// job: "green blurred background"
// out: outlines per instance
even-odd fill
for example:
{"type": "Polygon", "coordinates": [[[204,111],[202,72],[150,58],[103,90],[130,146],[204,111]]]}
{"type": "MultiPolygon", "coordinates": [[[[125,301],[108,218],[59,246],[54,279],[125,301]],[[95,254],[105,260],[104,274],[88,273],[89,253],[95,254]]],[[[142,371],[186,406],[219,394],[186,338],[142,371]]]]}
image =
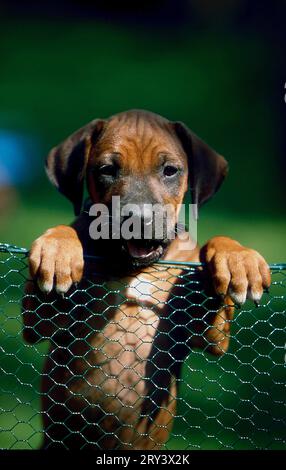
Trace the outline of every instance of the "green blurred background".
{"type": "MultiPolygon", "coordinates": [[[[44,159],[49,149],[75,130],[95,117],[104,117],[131,108],[144,108],[158,113],[173,120],[182,120],[213,147],[226,157],[230,164],[229,176],[219,192],[201,211],[198,230],[200,244],[217,233],[228,235],[262,252],[269,262],[281,262],[286,260],[285,235],[285,154],[286,150],[284,84],[286,80],[284,19],[286,7],[285,1],[264,2],[240,0],[166,1],[140,2],[103,2],[35,2],[1,2],[0,55],[0,241],[27,247],[46,229],[60,223],[70,223],[73,216],[72,207],[48,182],[43,169],[44,159]]],[[[39,373],[42,366],[41,347],[37,353],[21,343],[19,313],[15,306],[8,310],[14,319],[8,329],[3,325],[3,342],[7,337],[7,331],[15,337],[9,351],[22,350],[25,364],[31,362],[39,373]]],[[[4,390],[10,390],[9,379],[13,382],[16,364],[7,360],[1,384],[4,390]]],[[[215,364],[208,369],[209,360],[201,354],[197,360],[206,362],[201,369],[219,373],[215,364]]],[[[0,435],[0,446],[12,445],[5,433],[0,435]]],[[[4,430],[9,426],[9,416],[4,412],[1,423],[4,430]]],[[[30,390],[26,396],[28,402],[39,399],[30,390]]],[[[38,380],[31,367],[29,381],[38,380]]],[[[6,392],[2,408],[8,408],[6,392]]],[[[39,427],[39,417],[36,412],[34,417],[39,427]]],[[[284,343],[281,335],[276,345],[284,343]]],[[[216,441],[208,446],[219,447],[216,441]]],[[[200,416],[194,422],[200,424],[200,416]]]]}

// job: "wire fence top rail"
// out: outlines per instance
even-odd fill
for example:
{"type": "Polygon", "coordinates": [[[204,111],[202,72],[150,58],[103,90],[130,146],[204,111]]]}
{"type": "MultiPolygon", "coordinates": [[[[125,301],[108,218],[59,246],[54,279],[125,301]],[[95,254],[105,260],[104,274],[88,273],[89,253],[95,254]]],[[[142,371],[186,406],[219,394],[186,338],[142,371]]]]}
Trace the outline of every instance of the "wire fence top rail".
{"type": "MultiPolygon", "coordinates": [[[[0,243],[0,253],[8,253],[23,254],[28,255],[29,251],[27,248],[19,247],[15,245],[7,243],[0,243]]],[[[200,262],[187,262],[171,260],[160,260],[155,263],[156,264],[180,266],[184,266],[188,268],[194,268],[199,267],[204,265],[200,262]]],[[[269,264],[270,270],[286,270],[286,263],[280,262],[282,263],[273,263],[269,264]]],[[[97,256],[86,255],[84,258],[94,260],[103,260],[103,257],[97,256]]]]}

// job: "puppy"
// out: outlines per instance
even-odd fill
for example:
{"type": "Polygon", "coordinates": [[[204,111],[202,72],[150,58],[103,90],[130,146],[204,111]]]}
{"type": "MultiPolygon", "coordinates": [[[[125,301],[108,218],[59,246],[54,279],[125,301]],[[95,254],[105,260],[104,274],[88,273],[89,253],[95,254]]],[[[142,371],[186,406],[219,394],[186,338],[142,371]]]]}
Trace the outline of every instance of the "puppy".
{"type": "MultiPolygon", "coordinates": [[[[42,382],[42,410],[44,429],[44,448],[159,449],[168,439],[176,409],[177,383],[183,362],[193,347],[199,347],[216,355],[223,354],[228,348],[230,327],[235,304],[242,304],[248,298],[256,302],[260,300],[264,289],[270,285],[270,274],[267,264],[260,254],[229,238],[220,236],[211,239],[200,249],[186,232],[183,238],[178,222],[179,211],[189,187],[192,203],[201,206],[217,191],[227,172],[227,162],[180,122],[172,122],[148,111],[132,110],[115,115],[106,120],[96,119],[76,132],[51,151],[47,158],[46,169],[51,182],[72,202],[77,218],[70,227],[62,225],[48,230],[32,244],[29,261],[32,280],[27,283],[23,304],[24,336],[30,344],[49,338],[50,350],[45,365],[42,382]],[[92,205],[101,203],[111,210],[113,196],[120,196],[121,207],[131,204],[136,205],[134,216],[142,228],[154,221],[154,212],[149,208],[157,205],[161,208],[162,232],[159,238],[152,230],[150,239],[123,239],[93,240],[90,235],[92,205]],[[156,264],[159,259],[166,261],[203,262],[205,268],[185,276],[184,266],[156,264]],[[82,211],[85,181],[90,198],[82,211]],[[210,298],[204,303],[199,290],[203,288],[210,298]],[[171,204],[174,209],[171,214],[166,212],[165,207],[171,204]]],[[[119,220],[121,228],[127,219],[123,214],[119,220]]],[[[106,220],[109,230],[112,217],[106,220]]]]}

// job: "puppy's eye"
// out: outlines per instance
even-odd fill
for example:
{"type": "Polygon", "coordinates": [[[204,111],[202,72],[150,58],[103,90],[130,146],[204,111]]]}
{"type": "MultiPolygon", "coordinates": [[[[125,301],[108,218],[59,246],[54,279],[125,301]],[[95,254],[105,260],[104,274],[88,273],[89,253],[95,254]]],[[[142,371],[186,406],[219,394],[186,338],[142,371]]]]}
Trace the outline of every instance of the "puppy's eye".
{"type": "Polygon", "coordinates": [[[110,176],[113,177],[117,176],[118,170],[117,166],[109,164],[108,164],[100,167],[99,170],[100,175],[106,176],[110,176]]]}
{"type": "Polygon", "coordinates": [[[172,165],[166,165],[163,170],[163,173],[165,177],[171,177],[177,174],[179,170],[178,169],[178,168],[172,165]]]}

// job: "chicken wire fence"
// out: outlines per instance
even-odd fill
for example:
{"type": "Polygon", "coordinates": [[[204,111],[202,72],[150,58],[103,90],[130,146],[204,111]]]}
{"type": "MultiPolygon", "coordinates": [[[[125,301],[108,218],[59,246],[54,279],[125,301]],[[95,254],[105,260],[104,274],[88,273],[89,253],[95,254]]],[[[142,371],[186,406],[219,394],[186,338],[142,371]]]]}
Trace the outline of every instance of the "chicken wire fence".
{"type": "Polygon", "coordinates": [[[41,293],[32,281],[28,281],[27,250],[2,243],[0,247],[0,449],[19,449],[44,447],[125,449],[132,448],[158,449],[163,443],[163,449],[285,449],[285,344],[286,264],[271,265],[272,285],[257,308],[250,301],[235,311],[231,326],[230,346],[223,355],[224,342],[217,341],[221,333],[220,323],[213,322],[219,310],[217,299],[211,296],[204,271],[197,264],[168,262],[158,263],[138,275],[109,278],[96,259],[86,260],[87,270],[83,281],[64,296],[41,293]],[[25,325],[23,338],[23,317],[25,325]]]}

